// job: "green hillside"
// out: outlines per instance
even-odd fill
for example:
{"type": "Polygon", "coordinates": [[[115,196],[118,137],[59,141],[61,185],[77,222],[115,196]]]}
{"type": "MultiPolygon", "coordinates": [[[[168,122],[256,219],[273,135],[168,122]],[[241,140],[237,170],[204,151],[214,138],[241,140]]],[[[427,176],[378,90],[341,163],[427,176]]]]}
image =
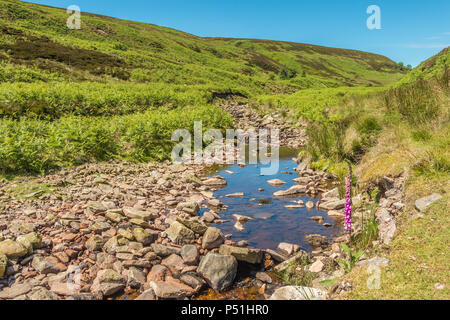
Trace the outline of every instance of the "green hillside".
{"type": "Polygon", "coordinates": [[[257,104],[272,106],[280,99],[280,105],[297,108],[295,116],[314,120],[325,105],[335,103],[343,96],[375,91],[402,78],[406,71],[388,58],[365,52],[286,42],[245,39],[203,38],[167,28],[86,13],[81,16],[81,30],[69,30],[66,25],[67,15],[66,10],[12,0],[0,0],[0,169],[4,172],[45,172],[49,169],[91,161],[119,158],[144,161],[166,159],[171,146],[170,134],[173,129],[181,127],[191,129],[196,116],[201,115],[204,122],[211,127],[224,128],[232,126],[232,118],[216,106],[217,99],[233,95],[257,104]],[[154,115],[168,115],[161,119],[154,115]]]}
{"type": "Polygon", "coordinates": [[[148,24],[126,21],[82,12],[81,30],[69,30],[66,25],[67,14],[64,10],[9,0],[0,0],[1,25],[0,57],[4,74],[1,81],[68,80],[80,81],[159,82],[182,85],[208,85],[220,89],[246,89],[243,93],[261,93],[292,92],[301,88],[367,85],[385,85],[400,78],[402,73],[394,62],[383,56],[364,52],[285,42],[257,40],[202,38],[175,30],[148,24]]]}

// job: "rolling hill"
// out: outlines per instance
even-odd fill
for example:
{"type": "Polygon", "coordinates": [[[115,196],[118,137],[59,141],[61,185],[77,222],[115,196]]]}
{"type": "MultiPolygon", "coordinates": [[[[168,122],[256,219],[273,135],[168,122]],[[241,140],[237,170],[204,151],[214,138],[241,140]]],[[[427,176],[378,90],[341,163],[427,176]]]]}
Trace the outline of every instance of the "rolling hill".
{"type": "Polygon", "coordinates": [[[31,81],[24,73],[32,74],[31,79],[47,81],[53,80],[134,82],[151,83],[158,82],[182,85],[210,85],[219,89],[241,89],[243,95],[262,93],[294,92],[303,88],[349,86],[385,85],[397,80],[404,74],[394,62],[384,56],[358,51],[287,42],[245,39],[203,38],[171,29],[149,24],[133,22],[82,12],[81,30],[69,30],[65,23],[69,16],[65,10],[13,0],[0,0],[0,58],[3,73],[11,74],[3,77],[2,81],[31,81]],[[12,70],[20,67],[21,74],[12,70]]]}

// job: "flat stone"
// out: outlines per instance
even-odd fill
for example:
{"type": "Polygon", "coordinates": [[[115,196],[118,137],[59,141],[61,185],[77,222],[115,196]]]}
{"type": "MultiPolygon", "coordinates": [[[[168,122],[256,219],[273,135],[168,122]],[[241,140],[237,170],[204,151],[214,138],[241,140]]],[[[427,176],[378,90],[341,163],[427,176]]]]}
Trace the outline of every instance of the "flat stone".
{"type": "Polygon", "coordinates": [[[259,249],[251,249],[247,248],[237,247],[226,245],[222,245],[221,247],[220,245],[219,253],[223,255],[231,255],[235,257],[238,261],[242,261],[247,262],[251,264],[259,264],[262,262],[263,258],[263,251],[259,249]]]}
{"type": "Polygon", "coordinates": [[[170,278],[164,282],[160,281],[151,281],[150,284],[151,287],[154,291],[156,296],[163,299],[180,299],[193,294],[194,292],[192,288],[176,279],[170,278]]]}
{"type": "Polygon", "coordinates": [[[442,199],[442,196],[436,193],[432,194],[432,195],[416,200],[415,205],[416,209],[420,211],[421,212],[425,211],[430,205],[439,200],[442,199]]]}
{"type": "Polygon", "coordinates": [[[390,261],[389,259],[380,257],[373,257],[373,258],[357,262],[357,265],[363,267],[375,266],[380,267],[386,267],[389,265],[390,261]]]}
{"type": "Polygon", "coordinates": [[[244,197],[245,194],[241,192],[237,192],[239,193],[235,193],[226,195],[226,197],[231,198],[239,198],[244,197]]]}
{"type": "Polygon", "coordinates": [[[261,281],[266,283],[270,284],[274,281],[272,279],[267,273],[263,272],[259,272],[256,274],[256,278],[261,281]]]}
{"type": "Polygon", "coordinates": [[[226,180],[222,178],[209,178],[202,182],[204,185],[211,186],[226,186],[227,184],[226,180]]]}
{"type": "Polygon", "coordinates": [[[161,265],[162,265],[168,268],[173,276],[179,276],[184,268],[185,267],[183,259],[178,255],[174,254],[173,254],[168,257],[163,260],[162,259],[161,265]]]}
{"type": "Polygon", "coordinates": [[[142,228],[136,228],[133,230],[133,234],[137,242],[141,243],[145,246],[147,246],[156,241],[158,237],[158,234],[156,233],[152,233],[148,232],[142,228]]]}
{"type": "Polygon", "coordinates": [[[0,291],[0,299],[13,299],[22,295],[26,294],[32,290],[32,286],[28,283],[24,283],[22,284],[18,284],[11,287],[7,287],[0,291]]]}
{"type": "Polygon", "coordinates": [[[286,190],[284,190],[278,191],[274,193],[274,196],[281,197],[288,196],[292,196],[298,194],[302,194],[306,193],[307,190],[306,187],[298,185],[296,185],[286,190]]]}
{"type": "Polygon", "coordinates": [[[235,218],[238,222],[243,223],[253,220],[254,219],[250,217],[237,214],[233,214],[234,220],[235,218]]]}
{"type": "Polygon", "coordinates": [[[337,188],[335,188],[330,191],[326,192],[322,195],[322,199],[333,198],[340,198],[339,189],[337,188]]]}
{"type": "Polygon", "coordinates": [[[161,257],[166,257],[171,255],[172,254],[180,254],[180,249],[178,248],[172,247],[154,243],[151,247],[156,254],[161,257]]]}
{"type": "Polygon", "coordinates": [[[319,248],[319,247],[323,248],[327,246],[328,244],[328,238],[325,236],[324,236],[317,234],[310,234],[312,235],[308,235],[305,237],[307,242],[311,247],[315,248],[319,248]]]}
{"type": "Polygon", "coordinates": [[[302,251],[299,252],[299,253],[278,265],[274,268],[275,272],[281,272],[287,269],[292,264],[300,262],[305,259],[308,255],[306,252],[302,251]]]}
{"type": "Polygon", "coordinates": [[[141,219],[145,221],[153,220],[159,217],[159,214],[158,210],[154,209],[147,209],[146,211],[133,208],[129,207],[124,207],[123,210],[124,214],[128,217],[134,219],[141,219]]]}
{"type": "Polygon", "coordinates": [[[39,255],[35,255],[33,259],[31,264],[33,268],[37,271],[42,274],[57,273],[64,271],[65,267],[63,264],[59,263],[58,259],[54,257],[44,257],[39,255]]]}
{"type": "Polygon", "coordinates": [[[275,261],[279,262],[283,262],[287,260],[288,258],[288,256],[286,256],[275,251],[271,249],[267,249],[265,250],[275,261]]]}
{"type": "Polygon", "coordinates": [[[88,250],[92,252],[99,251],[101,250],[104,244],[103,238],[102,237],[98,235],[94,235],[86,241],[85,246],[88,250]]]}
{"type": "Polygon", "coordinates": [[[58,296],[44,287],[35,287],[28,295],[29,300],[36,301],[49,301],[58,300],[58,296]]]}
{"type": "Polygon", "coordinates": [[[326,291],[314,288],[307,287],[293,286],[282,287],[277,289],[269,299],[270,300],[325,300],[327,295],[326,291]]]}
{"type": "Polygon", "coordinates": [[[69,296],[80,293],[79,292],[79,287],[75,284],[70,284],[66,282],[59,282],[55,281],[50,284],[50,290],[54,293],[58,295],[65,296],[69,296]]]}
{"type": "Polygon", "coordinates": [[[345,214],[343,210],[331,210],[327,212],[327,214],[330,218],[337,219],[343,219],[345,218],[345,214]]]}
{"type": "Polygon", "coordinates": [[[267,183],[273,186],[281,186],[285,184],[286,184],[286,182],[282,180],[278,179],[274,179],[267,181],[267,183]]]}
{"type": "MultiPolygon", "coordinates": [[[[196,215],[198,212],[200,208],[198,202],[192,201],[188,201],[190,202],[182,202],[177,205],[177,209],[185,212],[190,214],[191,215],[196,215]]],[[[200,202],[204,200],[201,197],[200,202]]]]}
{"type": "Polygon", "coordinates": [[[324,267],[324,263],[320,260],[318,260],[312,264],[309,268],[309,271],[312,272],[317,273],[322,271],[324,267]]]}

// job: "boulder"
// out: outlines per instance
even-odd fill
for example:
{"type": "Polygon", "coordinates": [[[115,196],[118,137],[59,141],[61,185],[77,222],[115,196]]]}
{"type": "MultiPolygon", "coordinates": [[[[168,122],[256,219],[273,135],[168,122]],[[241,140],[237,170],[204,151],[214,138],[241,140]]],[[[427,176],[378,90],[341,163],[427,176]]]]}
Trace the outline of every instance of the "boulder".
{"type": "Polygon", "coordinates": [[[168,236],[171,241],[177,244],[184,244],[189,243],[194,240],[195,240],[195,233],[179,222],[175,220],[166,231],[167,236],[168,236]]]}
{"type": "Polygon", "coordinates": [[[21,244],[15,241],[9,239],[1,242],[0,243],[0,254],[5,254],[8,258],[13,259],[20,258],[26,256],[28,252],[26,248],[21,244]]]}
{"type": "Polygon", "coordinates": [[[96,277],[91,288],[91,292],[95,294],[98,292],[105,296],[110,296],[124,289],[127,282],[126,278],[115,271],[110,269],[105,269],[107,270],[102,270],[98,272],[96,277]]]}
{"type": "Polygon", "coordinates": [[[35,255],[33,259],[31,264],[33,268],[37,271],[42,274],[48,274],[52,273],[56,274],[62,271],[64,271],[65,267],[65,266],[61,264],[57,258],[51,256],[49,257],[44,257],[40,255],[35,255]]]}
{"type": "Polygon", "coordinates": [[[180,249],[175,247],[166,246],[161,244],[154,243],[151,247],[156,254],[161,257],[166,257],[171,255],[172,254],[180,254],[180,249]]]}
{"type": "Polygon", "coordinates": [[[238,263],[235,257],[230,255],[224,255],[212,253],[208,253],[207,255],[203,257],[197,270],[200,275],[206,279],[211,288],[215,290],[220,292],[225,290],[231,286],[235,278],[237,273],[238,263]]]}
{"type": "Polygon", "coordinates": [[[324,202],[320,202],[319,207],[319,209],[326,210],[326,211],[333,210],[337,210],[341,209],[345,207],[345,199],[341,199],[343,200],[335,200],[324,202]]]}
{"type": "Polygon", "coordinates": [[[331,198],[335,198],[339,199],[340,198],[339,189],[337,188],[335,188],[327,192],[325,192],[322,196],[322,200],[324,199],[331,198]]]}
{"type": "Polygon", "coordinates": [[[164,299],[180,299],[193,294],[194,290],[190,287],[182,282],[173,278],[169,277],[164,281],[150,281],[150,285],[154,292],[157,297],[164,299]]]}
{"type": "Polygon", "coordinates": [[[140,228],[136,228],[133,230],[133,234],[137,242],[141,243],[145,246],[147,246],[156,241],[158,237],[158,234],[155,232],[151,233],[139,227],[140,228]]]}
{"type": "Polygon", "coordinates": [[[224,243],[225,239],[223,233],[218,229],[213,227],[209,227],[206,231],[203,237],[202,244],[202,248],[205,249],[212,249],[217,248],[222,244],[224,243]]]}
{"type": "Polygon", "coordinates": [[[182,202],[177,205],[177,209],[181,211],[183,211],[190,214],[191,215],[196,215],[200,209],[200,208],[197,202],[193,201],[189,201],[191,202],[182,202]]]}
{"type": "Polygon", "coordinates": [[[158,210],[154,209],[149,209],[145,211],[129,207],[124,207],[123,210],[124,214],[128,217],[132,219],[140,219],[146,221],[153,220],[159,217],[159,213],[158,210]]]}
{"type": "Polygon", "coordinates": [[[290,256],[300,250],[300,247],[301,246],[288,243],[280,243],[277,248],[281,253],[285,255],[290,256]]]}
{"type": "Polygon", "coordinates": [[[102,237],[98,235],[94,235],[85,242],[85,246],[88,250],[92,252],[99,251],[101,250],[104,244],[103,238],[102,237]]]}
{"type": "Polygon", "coordinates": [[[128,270],[127,276],[128,280],[128,285],[132,288],[140,288],[142,284],[143,285],[145,284],[146,280],[146,276],[144,272],[139,269],[135,267],[130,267],[128,270]]]}
{"type": "Polygon", "coordinates": [[[282,180],[278,179],[274,179],[267,181],[267,183],[273,186],[281,186],[285,184],[286,184],[286,182],[282,180]]]}

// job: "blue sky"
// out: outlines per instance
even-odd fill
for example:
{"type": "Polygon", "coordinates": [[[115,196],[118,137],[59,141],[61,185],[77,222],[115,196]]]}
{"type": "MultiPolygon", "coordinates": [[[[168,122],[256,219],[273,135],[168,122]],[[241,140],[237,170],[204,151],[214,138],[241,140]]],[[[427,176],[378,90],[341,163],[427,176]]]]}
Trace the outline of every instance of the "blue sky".
{"type": "Polygon", "coordinates": [[[70,5],[78,5],[82,11],[96,13],[131,20],[151,23],[177,29],[200,36],[208,36],[281,40],[315,44],[335,47],[355,49],[382,54],[394,60],[415,66],[450,45],[450,0],[375,0],[371,1],[355,0],[230,0],[223,1],[213,0],[87,0],[39,0],[31,2],[66,8],[70,5]],[[381,30],[369,30],[365,24],[369,16],[366,12],[368,5],[378,5],[381,10],[381,30]]]}

